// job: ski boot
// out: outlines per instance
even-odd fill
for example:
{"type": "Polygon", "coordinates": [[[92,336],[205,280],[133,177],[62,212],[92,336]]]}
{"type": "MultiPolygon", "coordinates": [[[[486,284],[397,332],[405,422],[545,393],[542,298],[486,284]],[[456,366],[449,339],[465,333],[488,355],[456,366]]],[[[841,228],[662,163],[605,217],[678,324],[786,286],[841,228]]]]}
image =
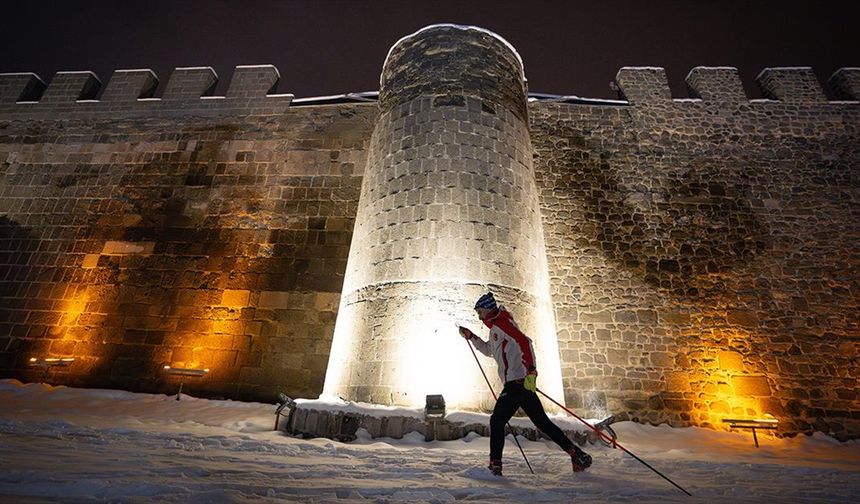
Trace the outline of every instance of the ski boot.
{"type": "Polygon", "coordinates": [[[488,468],[492,474],[498,476],[502,476],[502,460],[495,460],[491,459],[488,468]]]}
{"type": "Polygon", "coordinates": [[[581,472],[591,466],[592,462],[592,457],[588,454],[574,445],[567,452],[571,458],[573,472],[581,472]]]}

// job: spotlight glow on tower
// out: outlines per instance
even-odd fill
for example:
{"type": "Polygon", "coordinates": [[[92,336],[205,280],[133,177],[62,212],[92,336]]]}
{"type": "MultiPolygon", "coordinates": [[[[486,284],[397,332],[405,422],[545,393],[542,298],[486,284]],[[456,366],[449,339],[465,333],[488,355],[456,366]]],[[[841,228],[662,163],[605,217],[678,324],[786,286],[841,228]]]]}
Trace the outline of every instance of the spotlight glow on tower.
{"type": "MultiPolygon", "coordinates": [[[[563,398],[554,318],[550,300],[547,265],[528,126],[524,73],[520,57],[500,36],[478,28],[453,25],[433,25],[400,40],[391,49],[382,70],[379,114],[371,142],[323,394],[372,403],[423,406],[427,394],[443,394],[450,409],[488,409],[493,401],[468,348],[456,329],[457,322],[486,337],[486,331],[472,309],[475,300],[490,288],[534,342],[541,388],[551,395],[563,398]]],[[[496,377],[495,364],[488,359],[483,362],[489,376],[496,377]]]]}

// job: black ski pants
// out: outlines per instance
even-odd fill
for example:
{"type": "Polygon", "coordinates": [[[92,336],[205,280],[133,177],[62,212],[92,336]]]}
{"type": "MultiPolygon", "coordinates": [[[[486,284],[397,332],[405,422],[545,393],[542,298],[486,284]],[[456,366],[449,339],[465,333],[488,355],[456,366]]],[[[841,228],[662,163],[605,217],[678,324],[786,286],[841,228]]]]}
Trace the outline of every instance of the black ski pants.
{"type": "Polygon", "coordinates": [[[521,381],[511,381],[506,383],[497,401],[490,419],[490,460],[501,460],[506,436],[505,426],[520,406],[537,428],[547,435],[565,451],[569,450],[574,445],[560,428],[549,419],[536,393],[526,390],[521,381]]]}

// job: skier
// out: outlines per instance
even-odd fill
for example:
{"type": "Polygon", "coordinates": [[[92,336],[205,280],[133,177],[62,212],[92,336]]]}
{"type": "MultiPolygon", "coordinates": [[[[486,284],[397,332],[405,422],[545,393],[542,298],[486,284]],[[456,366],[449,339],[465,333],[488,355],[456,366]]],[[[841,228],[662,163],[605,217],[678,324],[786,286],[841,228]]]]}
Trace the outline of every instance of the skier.
{"type": "Polygon", "coordinates": [[[502,456],[505,440],[504,428],[518,408],[522,408],[537,428],[546,434],[571,456],[573,472],[581,472],[591,465],[592,457],[579,448],[548,418],[536,393],[536,380],[537,374],[532,342],[518,327],[509,312],[502,306],[498,305],[492,293],[488,292],[479,298],[474,307],[480,319],[490,330],[488,341],[484,341],[467,328],[459,327],[459,333],[484,355],[494,357],[497,363],[499,375],[504,386],[499,396],[490,419],[490,460],[488,468],[495,475],[502,476],[502,456]]]}

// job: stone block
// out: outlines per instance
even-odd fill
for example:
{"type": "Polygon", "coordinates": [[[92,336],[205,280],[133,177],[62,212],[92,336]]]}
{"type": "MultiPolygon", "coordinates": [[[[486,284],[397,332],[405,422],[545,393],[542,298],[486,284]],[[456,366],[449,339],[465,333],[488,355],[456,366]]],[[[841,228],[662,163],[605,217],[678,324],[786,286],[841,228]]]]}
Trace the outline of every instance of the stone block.
{"type": "Polygon", "coordinates": [[[46,85],[39,76],[33,73],[4,73],[0,75],[0,104],[9,103],[13,104],[19,101],[37,101],[44,91],[46,85]]]}
{"type": "Polygon", "coordinates": [[[285,309],[291,306],[291,291],[262,291],[260,294],[260,298],[257,306],[260,308],[281,309],[285,309]]]}
{"type": "Polygon", "coordinates": [[[621,94],[625,98],[633,105],[640,105],[657,104],[671,100],[671,93],[667,77],[664,69],[659,67],[622,67],[615,76],[615,83],[621,94]]]}
{"type": "Polygon", "coordinates": [[[770,396],[772,393],[767,378],[764,376],[733,376],[730,381],[733,390],[736,395],[749,396],[770,396]]]}
{"type": "Polygon", "coordinates": [[[166,102],[188,101],[193,102],[204,96],[211,96],[217,84],[218,78],[214,70],[210,67],[182,67],[174,70],[167,83],[162,100],[166,102]]]}
{"type": "Polygon", "coordinates": [[[720,368],[724,371],[738,373],[743,372],[744,368],[743,357],[739,352],[720,350],[717,353],[720,368]]]}
{"type": "Polygon", "coordinates": [[[726,415],[731,413],[731,407],[727,402],[722,400],[717,400],[719,401],[714,401],[709,404],[709,410],[715,413],[720,414],[726,414],[726,415]]]}
{"type": "Polygon", "coordinates": [[[780,68],[766,68],[757,76],[756,81],[761,89],[764,96],[771,99],[792,102],[806,102],[810,103],[825,102],[826,98],[816,76],[811,67],[784,67],[780,68]]]}
{"type": "Polygon", "coordinates": [[[592,312],[580,312],[579,317],[579,321],[585,323],[612,323],[613,321],[612,313],[608,311],[601,311],[596,313],[592,312]]]}
{"type": "Polygon", "coordinates": [[[98,264],[99,259],[100,255],[98,254],[86,254],[82,262],[81,267],[85,269],[95,268],[98,264]]]}
{"type": "Polygon", "coordinates": [[[748,327],[754,327],[758,326],[759,322],[757,313],[750,310],[728,310],[727,315],[727,319],[729,323],[748,327]]]}
{"type": "Polygon", "coordinates": [[[104,246],[101,252],[102,255],[149,255],[153,253],[155,245],[155,242],[138,242],[116,241],[107,241],[104,246]]]}
{"type": "Polygon", "coordinates": [[[840,100],[860,100],[860,68],[839,68],[828,80],[828,89],[833,97],[840,100]]]}
{"type": "Polygon", "coordinates": [[[133,102],[139,99],[152,97],[158,85],[158,78],[152,70],[148,69],[135,69],[131,70],[116,70],[111,77],[100,99],[102,102],[133,102]]]}
{"type": "Polygon", "coordinates": [[[64,356],[68,356],[73,355],[78,341],[64,340],[56,340],[51,343],[50,350],[53,355],[64,356]]]}
{"type": "Polygon", "coordinates": [[[643,310],[641,309],[636,311],[637,316],[639,323],[651,325],[657,323],[658,313],[654,310],[643,310]]]}
{"type": "Polygon", "coordinates": [[[652,352],[649,357],[652,366],[662,368],[673,367],[674,360],[669,353],[663,352],[652,352]]]}
{"type": "Polygon", "coordinates": [[[314,309],[321,311],[337,311],[341,295],[338,293],[319,292],[314,294],[314,309]]]}
{"type": "Polygon", "coordinates": [[[612,349],[608,349],[606,352],[607,363],[614,365],[625,366],[629,365],[629,355],[627,350],[612,349]]]}
{"type": "Polygon", "coordinates": [[[221,301],[221,305],[237,308],[245,307],[249,305],[250,294],[250,290],[228,290],[223,290],[221,301]]]}
{"type": "Polygon", "coordinates": [[[679,372],[666,373],[666,382],[667,390],[671,392],[687,392],[691,390],[690,381],[687,373],[679,372]]]}
{"type": "Polygon", "coordinates": [[[69,103],[74,103],[78,100],[88,100],[95,97],[102,84],[94,73],[87,71],[81,71],[79,72],[58,72],[54,77],[50,83],[39,101],[40,105],[51,105],[69,103]]]}
{"type": "Polygon", "coordinates": [[[171,362],[182,362],[180,363],[190,362],[193,358],[193,347],[178,347],[173,349],[171,356],[171,362]]]}
{"type": "Polygon", "coordinates": [[[663,401],[665,408],[671,411],[688,412],[693,410],[693,402],[687,399],[665,398],[663,401]]]}
{"type": "Polygon", "coordinates": [[[236,67],[226,94],[227,99],[234,99],[263,98],[268,94],[274,92],[280,77],[280,75],[276,67],[272,65],[242,65],[236,67]]]}
{"type": "Polygon", "coordinates": [[[691,320],[690,314],[664,309],[658,310],[658,320],[663,323],[673,325],[678,324],[680,325],[685,324],[689,324],[691,320]]]}
{"type": "Polygon", "coordinates": [[[685,79],[692,96],[716,104],[737,104],[747,101],[746,95],[736,67],[694,67],[685,79]]]}
{"type": "Polygon", "coordinates": [[[634,324],[638,322],[638,320],[636,312],[631,310],[619,310],[614,313],[614,321],[619,323],[628,324],[634,324]]]}

